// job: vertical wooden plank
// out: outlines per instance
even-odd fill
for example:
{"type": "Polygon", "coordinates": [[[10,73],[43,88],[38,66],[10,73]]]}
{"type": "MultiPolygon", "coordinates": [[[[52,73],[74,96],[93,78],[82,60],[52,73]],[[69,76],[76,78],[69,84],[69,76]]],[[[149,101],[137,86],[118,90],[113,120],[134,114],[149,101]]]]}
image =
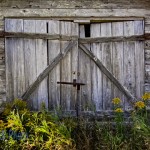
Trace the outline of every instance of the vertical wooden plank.
{"type": "MultiPolygon", "coordinates": [[[[81,101],[81,109],[85,111],[87,111],[93,109],[93,105],[91,99],[91,61],[89,57],[87,56],[86,55],[82,50],[80,50],[79,55],[79,71],[80,75],[79,77],[81,82],[87,84],[84,86],[82,86],[81,91],[81,97],[80,95],[81,101]]],[[[80,37],[83,38],[85,37],[85,32],[84,25],[80,25],[80,37]]],[[[90,45],[88,44],[84,45],[90,49],[90,45]]]]}
{"type": "MultiPolygon", "coordinates": [[[[56,83],[58,82],[56,81],[60,81],[60,63],[50,72],[49,77],[49,108],[50,110],[59,109],[60,105],[60,85],[56,83]]],[[[48,40],[48,57],[49,65],[53,60],[60,52],[60,41],[58,40],[48,40]]],[[[53,34],[60,34],[60,22],[58,21],[51,20],[49,21],[48,22],[48,33],[53,34]]]]}
{"type": "MultiPolygon", "coordinates": [[[[103,109],[107,110],[111,109],[111,106],[112,102],[111,104],[112,99],[113,95],[112,97],[112,84],[110,80],[105,76],[107,75],[103,75],[103,109]]],[[[102,43],[102,61],[105,67],[111,72],[112,72],[112,43],[108,42],[109,43],[102,43]]],[[[111,23],[101,23],[101,36],[110,37],[111,35],[111,23]]]]}
{"type": "MultiPolygon", "coordinates": [[[[135,95],[135,43],[134,41],[130,41],[128,42],[124,42],[124,84],[127,89],[134,95],[135,95]]],[[[134,35],[134,22],[132,21],[127,21],[125,22],[124,23],[124,36],[129,36],[134,35]]],[[[128,102],[126,97],[125,100],[125,108],[126,110],[131,109],[131,105],[128,102]]]]}
{"type": "MultiPolygon", "coordinates": [[[[80,82],[78,78],[78,56],[79,52],[78,47],[78,41],[75,46],[72,48],[71,53],[71,81],[73,81],[73,79],[77,79],[78,82],[80,82]]],[[[70,106],[70,110],[75,110],[77,97],[77,89],[78,88],[74,87],[71,86],[72,91],[71,92],[71,97],[70,106]]],[[[78,36],[79,32],[79,27],[78,23],[72,23],[72,31],[71,35],[74,36],[78,36]]]]}
{"type": "MultiPolygon", "coordinates": [[[[70,82],[72,78],[71,77],[71,52],[69,52],[65,58],[61,61],[61,81],[70,82]]],[[[67,85],[61,85],[61,106],[63,110],[68,110],[70,109],[71,93],[71,86],[67,85]]],[[[71,22],[69,22],[61,21],[60,24],[60,32],[62,35],[66,35],[70,36],[71,34],[72,25],[71,22]]],[[[66,47],[69,42],[67,41],[62,41],[61,44],[61,51],[66,47]]]]}
{"type": "MultiPolygon", "coordinates": [[[[39,39],[36,40],[36,46],[35,44],[36,50],[36,71],[37,69],[36,75],[37,77],[40,73],[44,72],[43,71],[47,66],[47,40],[39,39]]],[[[48,107],[48,93],[47,76],[40,84],[38,88],[37,89],[37,97],[38,105],[38,109],[40,109],[41,105],[42,102],[44,102],[47,109],[48,107]]],[[[35,25],[35,32],[38,33],[47,33],[47,22],[44,20],[36,20],[35,25]]]]}
{"type": "MultiPolygon", "coordinates": [[[[143,95],[144,91],[144,71],[145,73],[144,68],[144,42],[142,41],[136,41],[135,44],[135,75],[136,83],[135,81],[136,85],[136,97],[139,98],[143,95]]],[[[144,33],[144,22],[142,21],[134,21],[134,34],[137,35],[143,35],[144,33]]]]}
{"type": "MultiPolygon", "coordinates": [[[[91,76],[92,88],[91,92],[92,90],[92,101],[94,102],[96,111],[98,111],[102,110],[102,95],[103,97],[102,92],[102,81],[103,83],[102,77],[102,73],[94,62],[91,61],[91,76]]],[[[94,43],[92,44],[91,45],[91,50],[96,57],[101,60],[102,60],[102,53],[101,44],[99,43],[94,43]]],[[[91,24],[91,37],[100,37],[101,35],[100,27],[100,23],[96,23],[98,24],[91,24]]]]}
{"type": "MultiPolygon", "coordinates": [[[[113,69],[113,74],[119,81],[119,82],[123,84],[123,77],[124,79],[123,72],[123,49],[124,51],[123,46],[123,42],[113,42],[112,53],[113,69]]],[[[123,22],[112,22],[112,36],[123,36],[123,22]]],[[[120,90],[114,85],[113,84],[114,88],[113,86],[114,94],[114,98],[117,97],[119,97],[123,102],[124,105],[124,97],[122,92],[120,92],[120,90]]]]}
{"type": "MultiPolygon", "coordinates": [[[[10,99],[16,98],[21,96],[25,90],[25,83],[24,66],[24,54],[23,43],[23,39],[21,38],[7,38],[6,41],[6,71],[7,93],[8,94],[7,98],[10,99]]],[[[21,19],[6,19],[5,22],[5,31],[16,32],[22,32],[23,30],[23,20],[21,19]]]]}
{"type": "MultiPolygon", "coordinates": [[[[14,39],[12,38],[6,38],[5,43],[5,53],[6,69],[6,99],[8,100],[12,100],[14,98],[13,89],[13,80],[12,65],[12,56],[14,55],[12,55],[14,44],[13,46],[14,42],[14,39]]],[[[5,31],[12,31],[14,27],[13,28],[13,24],[11,20],[9,19],[5,19],[5,31]]]]}
{"type": "MultiPolygon", "coordinates": [[[[33,83],[37,76],[36,71],[37,73],[36,68],[36,40],[34,39],[24,39],[24,44],[25,60],[25,75],[26,81],[25,86],[26,84],[26,89],[33,83]]],[[[24,32],[26,32],[35,33],[35,20],[24,20],[24,32]]],[[[32,100],[32,103],[29,104],[33,106],[31,106],[33,110],[37,110],[38,108],[37,94],[37,90],[33,92],[29,99],[30,100],[32,100]]]]}

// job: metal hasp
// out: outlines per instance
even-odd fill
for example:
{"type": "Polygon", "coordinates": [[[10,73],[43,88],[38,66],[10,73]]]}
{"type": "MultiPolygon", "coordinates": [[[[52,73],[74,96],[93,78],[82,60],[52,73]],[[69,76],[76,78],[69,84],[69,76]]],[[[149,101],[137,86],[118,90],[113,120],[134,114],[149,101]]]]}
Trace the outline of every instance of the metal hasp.
{"type": "Polygon", "coordinates": [[[64,84],[73,85],[73,87],[76,87],[77,85],[77,90],[80,90],[80,86],[85,85],[84,83],[77,83],[75,78],[74,80],[73,78],[73,82],[57,82],[57,84],[64,84]]]}
{"type": "Polygon", "coordinates": [[[77,118],[80,114],[80,110],[79,106],[80,102],[79,104],[80,97],[79,99],[80,93],[79,95],[80,87],[81,86],[86,85],[83,83],[79,83],[75,80],[77,79],[73,79],[73,82],[57,82],[57,84],[64,84],[73,85],[73,87],[77,87],[77,93],[76,106],[76,110],[77,118]]]}

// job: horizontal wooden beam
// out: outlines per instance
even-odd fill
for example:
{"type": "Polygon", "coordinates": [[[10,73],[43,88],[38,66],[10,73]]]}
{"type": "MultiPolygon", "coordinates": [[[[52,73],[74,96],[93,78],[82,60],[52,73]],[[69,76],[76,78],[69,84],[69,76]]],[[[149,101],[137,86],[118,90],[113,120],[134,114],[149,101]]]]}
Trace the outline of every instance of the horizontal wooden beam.
{"type": "Polygon", "coordinates": [[[23,101],[24,100],[27,100],[28,98],[32,93],[38,86],[43,80],[50,72],[66,55],[71,49],[72,47],[76,45],[76,41],[71,41],[68,45],[63,51],[63,53],[58,54],[56,58],[52,61],[50,65],[47,66],[47,67],[37,78],[30,86],[22,96],[23,101]]]}
{"type": "Polygon", "coordinates": [[[150,39],[150,34],[146,34],[144,35],[140,35],[126,36],[122,36],[108,37],[103,37],[89,38],[91,37],[85,38],[79,38],[79,42],[83,44],[86,43],[94,43],[101,42],[99,43],[108,42],[114,42],[129,41],[142,41],[150,39]]]}
{"type": "Polygon", "coordinates": [[[46,33],[31,33],[15,32],[0,32],[0,38],[8,37],[15,38],[22,38],[37,39],[41,39],[56,40],[65,40],[63,41],[70,40],[74,40],[78,39],[78,36],[69,36],[57,34],[53,35],[46,33]]]}
{"type": "MultiPolygon", "coordinates": [[[[78,36],[69,36],[57,34],[52,35],[47,33],[31,33],[15,32],[7,32],[1,31],[0,34],[0,38],[4,38],[5,37],[10,38],[8,37],[14,38],[12,37],[17,38],[22,38],[37,39],[41,39],[56,40],[60,40],[64,41],[69,40],[77,40],[78,38],[78,36]]],[[[79,38],[79,42],[82,43],[93,43],[102,42],[100,43],[107,42],[112,42],[129,41],[137,41],[135,40],[141,41],[146,40],[150,40],[150,33],[146,33],[148,34],[141,35],[125,36],[106,37],[102,37],[90,38],[91,37],[85,38],[79,38]]]]}
{"type": "MultiPolygon", "coordinates": [[[[70,17],[64,16],[51,16],[50,18],[56,20],[67,21],[71,21],[79,23],[97,23],[114,22],[129,21],[141,21],[145,19],[142,17],[96,17],[94,16],[90,17],[92,16],[89,17],[85,16],[87,17],[82,16],[84,17],[80,16],[68,16],[70,17]]],[[[44,20],[49,20],[49,18],[50,17],[46,18],[48,17],[43,17],[41,18],[40,16],[40,18],[29,16],[28,17],[24,16],[20,17],[12,16],[11,17],[7,17],[7,18],[12,19],[28,19],[33,20],[37,19],[44,20]]]]}
{"type": "Polygon", "coordinates": [[[106,76],[115,84],[117,88],[123,92],[123,94],[125,94],[128,98],[128,99],[131,104],[135,104],[134,103],[136,99],[122,84],[118,81],[115,77],[102,63],[87,47],[82,44],[79,44],[79,48],[85,52],[95,63],[106,76]]]}
{"type": "Polygon", "coordinates": [[[75,23],[84,24],[90,24],[90,20],[88,19],[89,20],[85,19],[84,20],[82,19],[83,20],[79,19],[75,19],[74,21],[75,23]]]}
{"type": "Polygon", "coordinates": [[[24,18],[31,17],[38,18],[43,17],[47,18],[52,17],[67,17],[65,18],[74,17],[96,17],[111,18],[115,17],[122,18],[123,20],[123,16],[125,18],[130,18],[149,17],[150,15],[150,10],[148,9],[76,9],[78,8],[72,9],[40,9],[39,11],[39,8],[35,9],[21,9],[13,8],[4,9],[6,8],[1,8],[0,11],[0,17],[21,17],[21,18],[24,17],[24,18]]]}

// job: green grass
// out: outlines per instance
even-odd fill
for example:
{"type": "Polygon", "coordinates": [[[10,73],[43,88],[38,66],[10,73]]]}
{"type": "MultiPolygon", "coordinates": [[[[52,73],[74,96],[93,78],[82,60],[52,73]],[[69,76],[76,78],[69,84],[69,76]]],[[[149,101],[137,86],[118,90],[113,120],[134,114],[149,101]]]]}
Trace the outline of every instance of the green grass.
{"type": "Polygon", "coordinates": [[[69,117],[57,116],[54,114],[50,113],[45,110],[44,105],[40,112],[33,112],[28,109],[26,104],[24,101],[16,99],[12,104],[5,104],[5,108],[3,112],[0,117],[0,149],[5,150],[69,150],[126,150],[150,150],[150,127],[149,114],[146,108],[149,102],[148,101],[149,99],[144,100],[139,100],[145,103],[136,103],[135,108],[130,114],[131,120],[131,124],[125,124],[124,113],[121,107],[121,100],[115,99],[113,100],[114,106],[114,118],[107,122],[105,118],[98,122],[95,118],[91,121],[84,117],[77,118],[69,117]]]}

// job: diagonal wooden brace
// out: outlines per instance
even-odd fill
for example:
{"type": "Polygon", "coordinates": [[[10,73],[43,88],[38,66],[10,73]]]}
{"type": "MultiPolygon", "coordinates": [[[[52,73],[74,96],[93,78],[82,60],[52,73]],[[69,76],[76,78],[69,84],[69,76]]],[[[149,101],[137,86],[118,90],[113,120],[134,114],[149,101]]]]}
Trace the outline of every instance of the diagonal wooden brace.
{"type": "Polygon", "coordinates": [[[103,64],[88,48],[82,44],[81,45],[80,43],[79,48],[85,52],[95,63],[106,76],[116,85],[118,89],[122,91],[128,98],[128,99],[131,104],[135,104],[133,103],[137,100],[136,99],[128,90],[128,89],[125,88],[115,77],[103,64]]]}
{"type": "Polygon", "coordinates": [[[22,96],[23,101],[24,100],[28,100],[27,99],[38,86],[41,82],[50,72],[66,55],[71,49],[72,47],[76,45],[77,42],[75,41],[71,41],[71,43],[70,41],[68,45],[63,51],[63,53],[58,54],[58,56],[53,60],[51,64],[47,66],[47,67],[37,78],[29,87],[26,91],[22,96]]]}

